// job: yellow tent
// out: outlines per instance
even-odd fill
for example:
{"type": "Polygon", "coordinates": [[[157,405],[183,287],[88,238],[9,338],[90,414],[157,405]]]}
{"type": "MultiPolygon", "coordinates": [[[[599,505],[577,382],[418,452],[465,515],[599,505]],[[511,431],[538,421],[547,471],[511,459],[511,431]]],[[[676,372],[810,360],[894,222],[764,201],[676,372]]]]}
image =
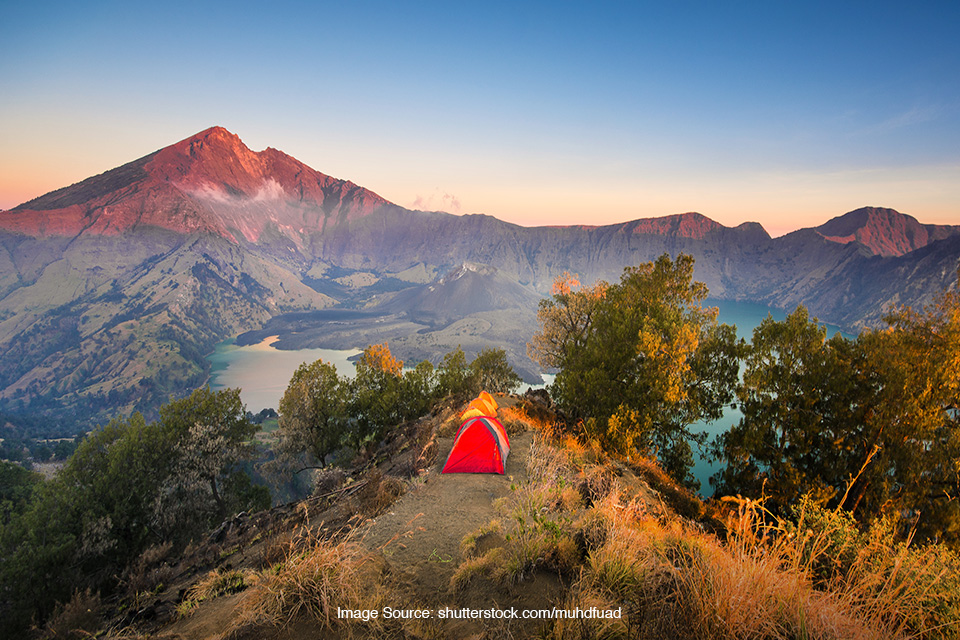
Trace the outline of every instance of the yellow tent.
{"type": "Polygon", "coordinates": [[[497,404],[493,397],[485,391],[482,391],[478,397],[470,402],[466,411],[461,416],[461,421],[476,417],[484,416],[489,417],[496,417],[497,413],[497,404]]]}

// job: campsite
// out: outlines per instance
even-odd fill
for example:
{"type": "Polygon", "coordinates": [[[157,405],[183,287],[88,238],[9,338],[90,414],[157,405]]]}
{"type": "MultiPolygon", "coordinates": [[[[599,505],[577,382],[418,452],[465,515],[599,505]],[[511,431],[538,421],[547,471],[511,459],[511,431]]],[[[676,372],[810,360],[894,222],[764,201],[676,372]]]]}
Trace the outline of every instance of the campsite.
{"type": "MultiPolygon", "coordinates": [[[[484,639],[511,638],[600,638],[783,637],[791,629],[806,629],[810,637],[895,638],[916,613],[945,595],[939,582],[949,559],[904,548],[866,558],[873,573],[855,568],[842,596],[826,596],[811,583],[802,563],[828,561],[834,552],[828,545],[810,549],[807,539],[788,535],[772,543],[757,502],[744,500],[708,505],[672,480],[650,459],[627,460],[607,455],[596,443],[584,442],[565,429],[546,393],[528,392],[522,396],[499,394],[471,401],[449,398],[424,416],[391,430],[372,457],[356,465],[318,472],[316,492],[308,499],[256,513],[240,513],[176,557],[161,550],[146,552],[126,580],[131,589],[121,600],[89,602],[109,611],[111,640],[324,640],[337,638],[484,639]],[[502,458],[502,472],[442,472],[454,460],[492,460],[502,458]],[[492,438],[478,438],[458,457],[455,445],[471,425],[492,438]],[[894,578],[878,590],[874,577],[882,571],[894,578]],[[910,574],[911,585],[901,584],[898,572],[910,574]],[[509,455],[501,456],[502,441],[509,441],[509,455]]],[[[850,535],[842,522],[830,522],[812,505],[796,526],[821,528],[826,536],[850,535]]],[[[83,618],[65,608],[54,622],[83,618]]]]}
{"type": "MultiPolygon", "coordinates": [[[[203,640],[241,638],[297,639],[355,637],[462,638],[498,637],[507,632],[526,638],[552,626],[556,621],[511,619],[510,612],[535,611],[561,606],[569,595],[574,545],[567,533],[556,539],[534,521],[551,522],[567,506],[583,512],[584,501],[616,485],[620,500],[631,509],[659,519],[672,512],[666,504],[683,490],[671,486],[662,496],[626,466],[610,464],[580,478],[580,485],[565,486],[557,452],[544,448],[543,440],[551,425],[549,410],[538,396],[497,396],[497,413],[511,444],[502,472],[442,473],[462,426],[479,417],[460,418],[472,409],[468,403],[445,407],[390,434],[372,466],[353,475],[330,472],[331,487],[302,502],[233,518],[174,566],[162,560],[143,567],[144,575],[164,578],[151,595],[119,617],[144,636],[164,640],[203,640]],[[332,564],[310,578],[287,576],[285,600],[264,604],[259,590],[268,588],[269,573],[304,569],[295,563],[320,556],[332,564]],[[505,612],[504,617],[471,617],[456,613],[463,609],[505,612]],[[516,528],[518,515],[533,526],[522,534],[516,528]],[[336,616],[338,607],[367,614],[336,616]],[[431,617],[405,615],[401,612],[430,610],[431,617]],[[412,469],[418,470],[411,480],[401,480],[412,469]]],[[[579,452],[589,460],[596,452],[579,452]]]]}

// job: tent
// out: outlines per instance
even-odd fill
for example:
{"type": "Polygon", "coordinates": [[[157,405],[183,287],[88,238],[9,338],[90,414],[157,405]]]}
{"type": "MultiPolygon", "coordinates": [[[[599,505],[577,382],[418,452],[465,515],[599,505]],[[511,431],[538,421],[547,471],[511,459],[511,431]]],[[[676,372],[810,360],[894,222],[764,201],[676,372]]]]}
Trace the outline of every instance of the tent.
{"type": "Polygon", "coordinates": [[[477,416],[483,416],[496,417],[497,413],[497,404],[494,398],[486,391],[482,391],[477,398],[470,402],[466,411],[461,416],[461,421],[465,421],[469,418],[477,416]]]}
{"type": "Polygon", "coordinates": [[[504,473],[504,466],[510,450],[509,441],[503,426],[495,417],[480,416],[467,419],[461,426],[454,440],[453,446],[441,473],[504,473]]]}

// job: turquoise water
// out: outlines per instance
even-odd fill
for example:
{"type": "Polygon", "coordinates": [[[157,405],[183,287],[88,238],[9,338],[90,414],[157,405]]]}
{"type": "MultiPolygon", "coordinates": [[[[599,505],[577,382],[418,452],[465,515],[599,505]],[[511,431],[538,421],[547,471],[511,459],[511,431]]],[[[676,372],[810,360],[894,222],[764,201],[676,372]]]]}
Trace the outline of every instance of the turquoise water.
{"type": "Polygon", "coordinates": [[[356,368],[348,358],[361,354],[359,350],[308,349],[289,351],[276,349],[268,345],[275,338],[269,338],[260,344],[241,347],[236,346],[233,339],[218,344],[213,354],[207,357],[211,365],[210,389],[235,388],[239,386],[241,398],[248,410],[256,413],[265,408],[278,408],[280,400],[295,370],[304,362],[311,363],[318,359],[332,363],[340,376],[353,377],[356,368]]]}
{"type": "MultiPolygon", "coordinates": [[[[281,398],[295,370],[304,362],[312,363],[319,358],[335,366],[339,375],[351,378],[355,375],[355,365],[348,359],[360,354],[361,350],[335,350],[325,349],[279,350],[268,345],[274,338],[269,338],[261,344],[237,347],[233,338],[217,345],[213,354],[206,357],[211,364],[210,386],[213,390],[240,387],[241,399],[250,411],[256,413],[266,407],[277,409],[281,398]]],[[[543,373],[544,385],[523,385],[518,389],[521,394],[529,388],[539,389],[553,382],[555,375],[543,373]]]]}
{"type": "MultiPolygon", "coordinates": [[[[738,337],[750,342],[753,330],[769,315],[776,321],[783,321],[789,312],[752,303],[718,300],[707,300],[704,306],[716,306],[719,310],[719,322],[736,325],[738,337]]],[[[728,429],[743,417],[739,409],[727,408],[722,418],[712,423],[700,422],[691,426],[692,431],[705,431],[711,440],[728,429]]],[[[706,496],[712,495],[713,491],[708,478],[721,470],[722,465],[718,463],[711,463],[694,448],[694,454],[697,459],[693,471],[694,476],[700,481],[700,494],[706,496]]],[[[824,323],[829,338],[839,332],[851,339],[856,336],[841,331],[839,327],[824,323]]]]}
{"type": "MultiPolygon", "coordinates": [[[[259,344],[242,347],[237,347],[232,339],[217,345],[215,352],[207,357],[211,364],[210,386],[214,389],[240,387],[241,398],[249,410],[255,413],[266,407],[276,408],[296,368],[303,362],[312,362],[320,358],[335,365],[340,376],[354,376],[355,367],[348,359],[362,352],[358,350],[307,349],[292,351],[278,350],[270,346],[272,337],[259,344]]],[[[786,318],[787,312],[754,303],[707,300],[706,305],[719,307],[719,322],[736,325],[738,336],[750,341],[753,329],[769,315],[780,322],[786,318]]],[[[722,419],[711,423],[700,423],[693,425],[692,430],[708,432],[710,439],[725,431],[738,421],[742,415],[738,409],[727,409],[722,419]]],[[[693,473],[701,484],[701,495],[713,494],[708,478],[720,469],[719,465],[710,463],[703,455],[699,455],[693,473]]],[[[827,324],[828,336],[834,335],[840,328],[827,324]]],[[[553,376],[544,373],[546,384],[552,383],[553,376]]],[[[520,388],[521,393],[526,389],[526,385],[520,388]]]]}

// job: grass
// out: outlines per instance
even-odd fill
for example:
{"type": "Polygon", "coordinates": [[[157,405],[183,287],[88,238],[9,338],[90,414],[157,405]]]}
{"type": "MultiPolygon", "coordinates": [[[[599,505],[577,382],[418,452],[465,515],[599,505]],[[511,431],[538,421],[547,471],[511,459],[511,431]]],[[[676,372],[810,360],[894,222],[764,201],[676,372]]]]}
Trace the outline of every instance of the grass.
{"type": "Polygon", "coordinates": [[[225,571],[215,570],[210,572],[189,588],[183,599],[177,606],[177,613],[179,617],[185,617],[193,613],[199,606],[201,602],[222,596],[238,593],[257,583],[260,577],[256,571],[238,569],[225,571]]]}
{"type": "MultiPolygon", "coordinates": [[[[506,586],[520,583],[539,570],[566,576],[565,608],[621,608],[622,619],[554,620],[542,636],[555,639],[611,638],[662,639],[678,638],[782,640],[815,639],[960,639],[960,559],[942,546],[916,546],[894,540],[891,524],[880,522],[863,531],[848,515],[819,508],[811,501],[802,502],[791,520],[771,518],[760,503],[743,500],[725,503],[725,512],[707,508],[670,480],[653,461],[632,461],[628,468],[609,459],[592,444],[581,442],[542,420],[528,458],[528,481],[513,485],[511,495],[499,502],[501,544],[480,553],[478,543],[490,534],[491,526],[468,535],[461,544],[464,557],[451,582],[451,589],[461,597],[480,579],[506,586]],[[686,519],[669,514],[629,483],[625,469],[634,471],[686,519]],[[722,539],[706,532],[694,519],[708,516],[725,531],[722,539]]],[[[524,420],[525,416],[517,410],[513,419],[524,420]]]]}
{"type": "Polygon", "coordinates": [[[382,636],[391,632],[391,621],[372,619],[366,621],[339,619],[338,609],[362,610],[397,604],[401,600],[391,597],[389,589],[382,581],[371,555],[362,551],[358,543],[349,536],[336,542],[303,532],[301,536],[292,537],[283,560],[257,573],[253,584],[240,603],[234,628],[264,625],[285,626],[297,619],[307,618],[315,620],[323,627],[339,634],[349,635],[356,631],[363,636],[382,636]]]}

